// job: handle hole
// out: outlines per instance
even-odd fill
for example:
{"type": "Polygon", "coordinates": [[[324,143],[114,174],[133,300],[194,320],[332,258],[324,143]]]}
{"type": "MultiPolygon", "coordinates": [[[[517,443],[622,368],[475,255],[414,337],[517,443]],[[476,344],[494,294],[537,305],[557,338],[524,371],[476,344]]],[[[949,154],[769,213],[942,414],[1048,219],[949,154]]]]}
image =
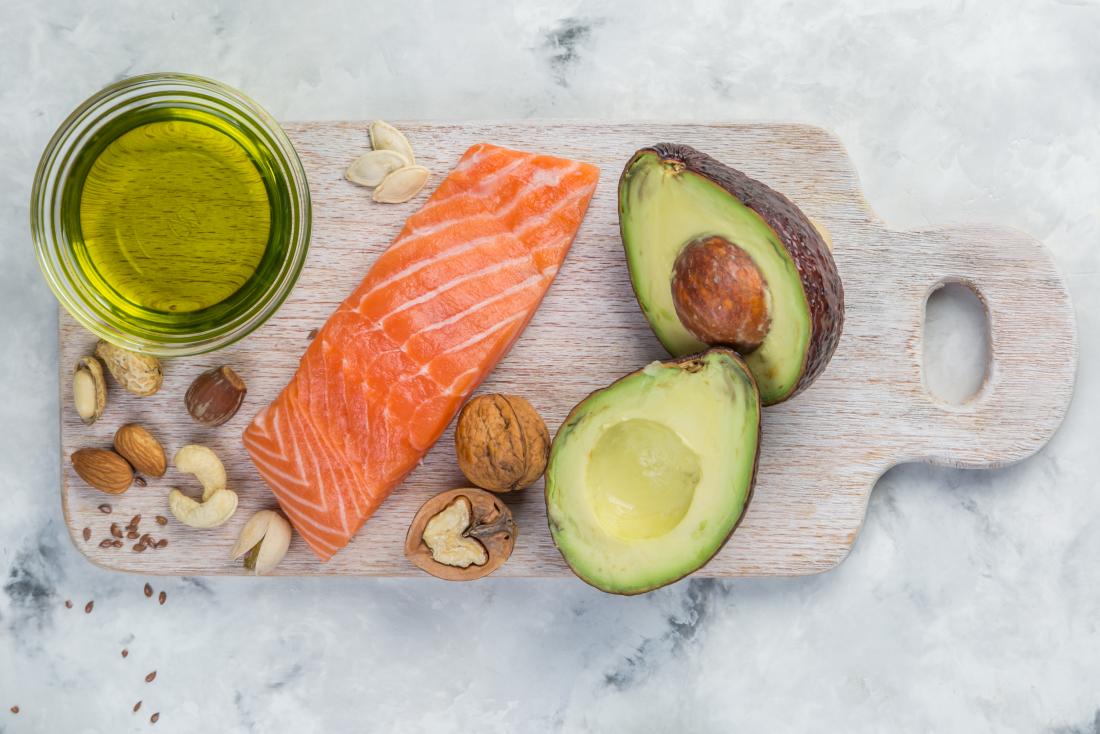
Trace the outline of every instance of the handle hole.
{"type": "Polygon", "coordinates": [[[922,355],[922,372],[925,389],[944,402],[962,404],[973,398],[983,386],[989,370],[990,358],[990,328],[987,308],[971,286],[961,282],[943,282],[929,294],[925,304],[922,355]]]}

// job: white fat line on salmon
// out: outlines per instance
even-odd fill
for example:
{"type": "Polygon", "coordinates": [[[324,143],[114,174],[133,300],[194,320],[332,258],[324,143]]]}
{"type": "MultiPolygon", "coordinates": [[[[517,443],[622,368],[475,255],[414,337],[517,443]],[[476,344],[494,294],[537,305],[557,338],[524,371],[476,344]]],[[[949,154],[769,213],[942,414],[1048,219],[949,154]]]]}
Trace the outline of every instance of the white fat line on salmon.
{"type": "MultiPolygon", "coordinates": [[[[291,441],[291,446],[295,452],[298,466],[302,467],[306,471],[310,471],[304,460],[303,444],[310,449],[309,457],[311,461],[313,481],[311,485],[321,489],[321,498],[327,508],[329,499],[323,490],[327,486],[321,469],[324,464],[318,455],[316,449],[321,447],[322,442],[314,436],[314,441],[291,441]]],[[[344,532],[350,535],[350,528],[346,514],[346,507],[338,498],[334,498],[335,508],[338,512],[341,528],[344,532]]],[[[296,423],[300,432],[294,435],[302,435],[306,433],[306,427],[301,418],[302,410],[288,411],[291,426],[296,423]]],[[[334,475],[337,471],[331,470],[334,475]]],[[[307,439],[311,437],[307,435],[307,439]]]]}
{"type": "MultiPolygon", "coordinates": [[[[536,276],[530,276],[533,278],[537,278],[540,280],[544,280],[548,278],[552,278],[559,268],[556,264],[545,269],[536,276]],[[546,275],[547,271],[550,275],[546,275]]],[[[434,376],[429,374],[425,371],[431,364],[434,358],[424,364],[418,372],[411,375],[412,377],[426,375],[430,377],[441,389],[443,387],[434,376]]],[[[561,243],[567,238],[560,236],[553,242],[547,243],[532,250],[532,253],[552,247],[560,247],[561,243]]],[[[406,348],[408,343],[408,339],[406,342],[400,345],[395,345],[394,349],[388,350],[381,354],[387,354],[400,351],[408,356],[412,359],[412,356],[407,353],[406,348]]],[[[510,317],[507,323],[515,319],[517,315],[522,317],[529,305],[525,305],[523,309],[516,315],[510,317]]],[[[409,375],[404,375],[398,378],[397,384],[403,382],[411,376],[409,375]]],[[[374,362],[382,355],[377,355],[368,367],[373,367],[374,362]]],[[[391,414],[387,409],[384,414],[387,418],[391,416],[391,414]]],[[[456,349],[454,346],[450,350],[441,354],[447,354],[456,349]]],[[[381,326],[381,322],[376,322],[378,328],[381,326]]],[[[466,348],[461,345],[457,348],[466,348]]],[[[485,299],[479,305],[483,304],[485,299]]],[[[547,282],[547,287],[550,285],[547,282]]]]}
{"type": "Polygon", "coordinates": [[[287,484],[296,486],[302,489],[306,489],[310,486],[305,479],[288,473],[279,467],[278,463],[285,463],[287,459],[282,449],[272,450],[261,444],[255,438],[247,437],[244,442],[250,453],[254,462],[262,472],[277,475],[281,481],[281,485],[287,484]]]}
{"type": "MultiPolygon", "coordinates": [[[[253,460],[260,472],[272,487],[277,489],[296,498],[299,504],[319,512],[328,512],[328,508],[306,499],[303,495],[293,491],[292,487],[298,487],[305,491],[313,488],[307,481],[289,474],[275,463],[269,463],[269,460],[264,460],[256,455],[258,452],[269,453],[252,443],[249,447],[253,455],[253,460]]],[[[278,458],[280,463],[286,462],[286,458],[280,454],[278,458]]]]}
{"type": "MultiPolygon", "coordinates": [[[[315,493],[316,485],[310,481],[309,476],[303,476],[304,485],[302,494],[283,487],[284,492],[291,497],[299,504],[321,513],[326,514],[330,512],[324,493],[315,493]],[[320,503],[311,500],[306,497],[307,492],[311,495],[316,496],[320,503]]],[[[303,472],[309,472],[298,447],[298,441],[281,441],[280,445],[284,452],[290,454],[284,461],[290,461],[303,472]]],[[[286,411],[290,413],[299,411],[286,411]]],[[[288,417],[288,426],[290,420],[288,417]]]]}
{"type": "MultiPolygon", "coordinates": [[[[461,284],[485,275],[490,275],[513,266],[527,262],[530,258],[529,253],[524,255],[495,263],[473,272],[458,276],[412,299],[406,300],[399,307],[389,310],[382,318],[375,321],[368,333],[381,330],[381,326],[391,317],[397,314],[433,299],[437,296],[461,284]]],[[[364,294],[353,308],[361,313],[361,306],[366,296],[364,294]]]]}
{"type": "MultiPolygon", "coordinates": [[[[510,204],[504,207],[468,216],[445,220],[423,228],[414,228],[403,233],[399,238],[384,254],[394,253],[413,243],[445,229],[452,224],[468,221],[479,221],[487,219],[491,221],[502,220],[512,213],[530,194],[541,188],[545,188],[551,179],[534,175],[531,180],[518,192],[512,196],[510,204]]],[[[552,182],[553,187],[557,189],[562,178],[580,170],[580,163],[574,163],[552,182]]],[[[473,196],[469,190],[465,190],[446,199],[448,200],[462,196],[473,196]]],[[[419,217],[426,209],[412,215],[410,219],[419,217]]],[[[542,168],[535,173],[545,173],[542,168]]]]}
{"type": "Polygon", "coordinates": [[[506,177],[517,169],[531,162],[533,156],[527,156],[522,158],[515,159],[477,180],[470,185],[456,192],[437,199],[430,199],[421,210],[415,213],[415,217],[420,217],[458,199],[465,197],[475,197],[483,200],[490,191],[491,186],[501,179],[506,177]]]}
{"type": "Polygon", "coordinates": [[[340,546],[323,539],[322,535],[309,528],[304,521],[308,520],[308,516],[303,515],[299,511],[282,506],[283,511],[285,512],[299,534],[315,552],[319,550],[327,551],[330,556],[339,550],[340,546]]]}
{"type": "Polygon", "coordinates": [[[441,321],[433,323],[411,334],[399,347],[404,352],[410,341],[417,336],[449,326],[458,322],[466,317],[479,311],[485,307],[529,288],[544,281],[546,276],[540,273],[530,276],[524,280],[488,298],[482,300],[459,312],[441,321]]]}
{"type": "MultiPolygon", "coordinates": [[[[525,154],[521,157],[512,159],[511,161],[474,181],[472,186],[464,188],[460,191],[441,198],[432,198],[415,214],[418,216],[437,208],[441,205],[468,194],[474,191],[484,191],[484,186],[493,183],[523,165],[531,162],[536,157],[532,154],[525,154]]],[[[476,164],[480,164],[485,159],[492,157],[503,157],[512,152],[502,148],[498,148],[475,159],[461,162],[449,175],[448,180],[455,174],[464,174],[476,164]]]]}
{"type": "MultiPolygon", "coordinates": [[[[449,248],[417,262],[371,286],[360,298],[359,302],[385,287],[396,283],[425,268],[477,248],[481,245],[509,235],[519,239],[521,235],[541,226],[559,213],[568,205],[587,195],[588,191],[579,191],[558,201],[554,206],[535,217],[528,218],[520,227],[505,231],[475,238],[449,248]]],[[[548,245],[543,245],[530,252],[543,249],[548,245]]]]}
{"type": "Polygon", "coordinates": [[[388,396],[398,387],[412,379],[426,377],[433,382],[442,394],[446,394],[446,388],[435,375],[431,374],[430,369],[435,362],[440,358],[468,348],[488,338],[497,332],[507,328],[526,316],[525,309],[505,319],[482,331],[461,343],[451,347],[424,363],[422,367],[415,373],[410,373],[402,375],[388,386],[386,397],[387,405],[382,414],[388,418],[393,415],[388,405],[388,396]]]}
{"type": "MultiPolygon", "coordinates": [[[[295,413],[308,423],[314,441],[327,450],[328,454],[347,464],[361,465],[362,462],[354,461],[349,458],[348,431],[337,431],[338,436],[343,436],[343,442],[333,437],[329,428],[317,422],[317,418],[336,414],[340,411],[331,410],[330,401],[332,394],[331,384],[326,382],[326,388],[319,392],[324,405],[316,406],[313,398],[315,393],[307,388],[312,384],[310,378],[314,370],[313,361],[302,360],[299,373],[293,378],[294,385],[304,385],[306,389],[298,389],[298,409],[295,413]]],[[[339,379],[338,384],[343,395],[342,407],[346,407],[347,400],[344,388],[347,380],[339,379]]],[[[323,351],[313,360],[322,359],[322,380],[324,372],[324,361],[328,359],[328,353],[323,351]]],[[[356,510],[360,510],[355,491],[348,494],[356,510]]],[[[347,361],[341,357],[341,377],[347,373],[347,361]]]]}
{"type": "MultiPolygon", "coordinates": [[[[481,341],[525,316],[530,304],[524,304],[523,308],[505,319],[478,333],[461,343],[450,347],[428,359],[416,373],[407,373],[398,377],[396,381],[390,384],[390,391],[395,387],[411,379],[418,377],[428,377],[442,390],[445,386],[441,384],[435,376],[429,373],[429,369],[436,359],[460,351],[481,341]]],[[[400,351],[413,359],[404,349],[405,345],[401,345],[398,349],[388,350],[388,353],[400,351]]],[[[387,409],[383,412],[387,417],[393,414],[387,409]]]]}
{"type": "Polygon", "coordinates": [[[480,371],[480,367],[474,367],[456,376],[452,381],[444,390],[445,395],[457,396],[461,395],[461,391],[455,391],[453,387],[461,381],[471,375],[475,375],[480,371]]]}
{"type": "Polygon", "coordinates": [[[511,325],[526,315],[526,310],[523,310],[510,317],[499,322],[464,341],[445,350],[424,365],[416,374],[421,375],[428,375],[428,368],[434,363],[435,359],[460,351],[474,345],[511,325]]]}

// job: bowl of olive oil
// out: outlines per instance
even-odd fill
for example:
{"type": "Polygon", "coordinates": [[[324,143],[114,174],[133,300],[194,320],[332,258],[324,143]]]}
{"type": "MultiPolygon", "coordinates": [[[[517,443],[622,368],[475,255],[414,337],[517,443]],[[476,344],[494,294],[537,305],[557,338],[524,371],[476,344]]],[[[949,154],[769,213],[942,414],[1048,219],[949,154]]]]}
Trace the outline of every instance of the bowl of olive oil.
{"type": "Polygon", "coordinates": [[[311,208],[308,183],[302,164],[284,131],[259,105],[237,91],[210,79],[178,74],[153,74],[122,80],[88,99],[61,125],[44,152],[36,174],[31,201],[31,227],[40,266],[59,301],[84,327],[112,343],[162,357],[210,352],[244,337],[271,316],[290,293],[304,264],[310,238],[311,208]]]}

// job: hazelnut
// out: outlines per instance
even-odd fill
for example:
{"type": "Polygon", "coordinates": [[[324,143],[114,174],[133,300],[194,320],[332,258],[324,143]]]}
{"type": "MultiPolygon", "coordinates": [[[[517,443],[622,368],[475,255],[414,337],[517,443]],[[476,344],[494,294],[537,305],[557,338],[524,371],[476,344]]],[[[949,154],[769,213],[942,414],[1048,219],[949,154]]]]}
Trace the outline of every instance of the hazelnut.
{"type": "Polygon", "coordinates": [[[475,485],[496,492],[507,492],[524,488],[538,479],[545,469],[550,447],[550,437],[545,423],[530,403],[522,397],[512,395],[488,394],[471,399],[464,407],[459,416],[455,432],[456,453],[461,471],[475,485]]]}
{"type": "Polygon", "coordinates": [[[227,366],[222,366],[202,373],[193,382],[186,393],[185,401],[188,412],[200,424],[210,427],[222,425],[232,418],[237,412],[247,393],[246,385],[233,369],[227,366]]]}

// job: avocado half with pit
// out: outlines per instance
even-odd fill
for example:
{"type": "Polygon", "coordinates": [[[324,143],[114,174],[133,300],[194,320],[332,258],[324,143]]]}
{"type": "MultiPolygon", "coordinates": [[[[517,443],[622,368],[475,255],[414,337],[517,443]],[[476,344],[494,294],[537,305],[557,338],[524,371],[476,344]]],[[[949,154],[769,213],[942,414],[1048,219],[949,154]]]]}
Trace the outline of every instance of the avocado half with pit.
{"type": "Polygon", "coordinates": [[[698,352],[710,345],[728,345],[743,355],[756,380],[764,405],[785,401],[810,385],[829,363],[841,336],[844,316],[843,288],[833,257],[820,232],[790,200],[762,183],[686,145],[660,144],[639,150],[626,165],[619,183],[620,229],[635,295],[656,336],[674,357],[698,352]]]}
{"type": "Polygon", "coordinates": [[[637,594],[672,583],[705,565],[725,543],[741,519],[752,494],[759,448],[761,407],[753,377],[743,361],[730,349],[713,349],[702,354],[649,365],[590,395],[573,409],[554,438],[546,473],[545,491],[548,519],[553,541],[568,564],[581,579],[601,590],[621,594],[637,594]]]}

